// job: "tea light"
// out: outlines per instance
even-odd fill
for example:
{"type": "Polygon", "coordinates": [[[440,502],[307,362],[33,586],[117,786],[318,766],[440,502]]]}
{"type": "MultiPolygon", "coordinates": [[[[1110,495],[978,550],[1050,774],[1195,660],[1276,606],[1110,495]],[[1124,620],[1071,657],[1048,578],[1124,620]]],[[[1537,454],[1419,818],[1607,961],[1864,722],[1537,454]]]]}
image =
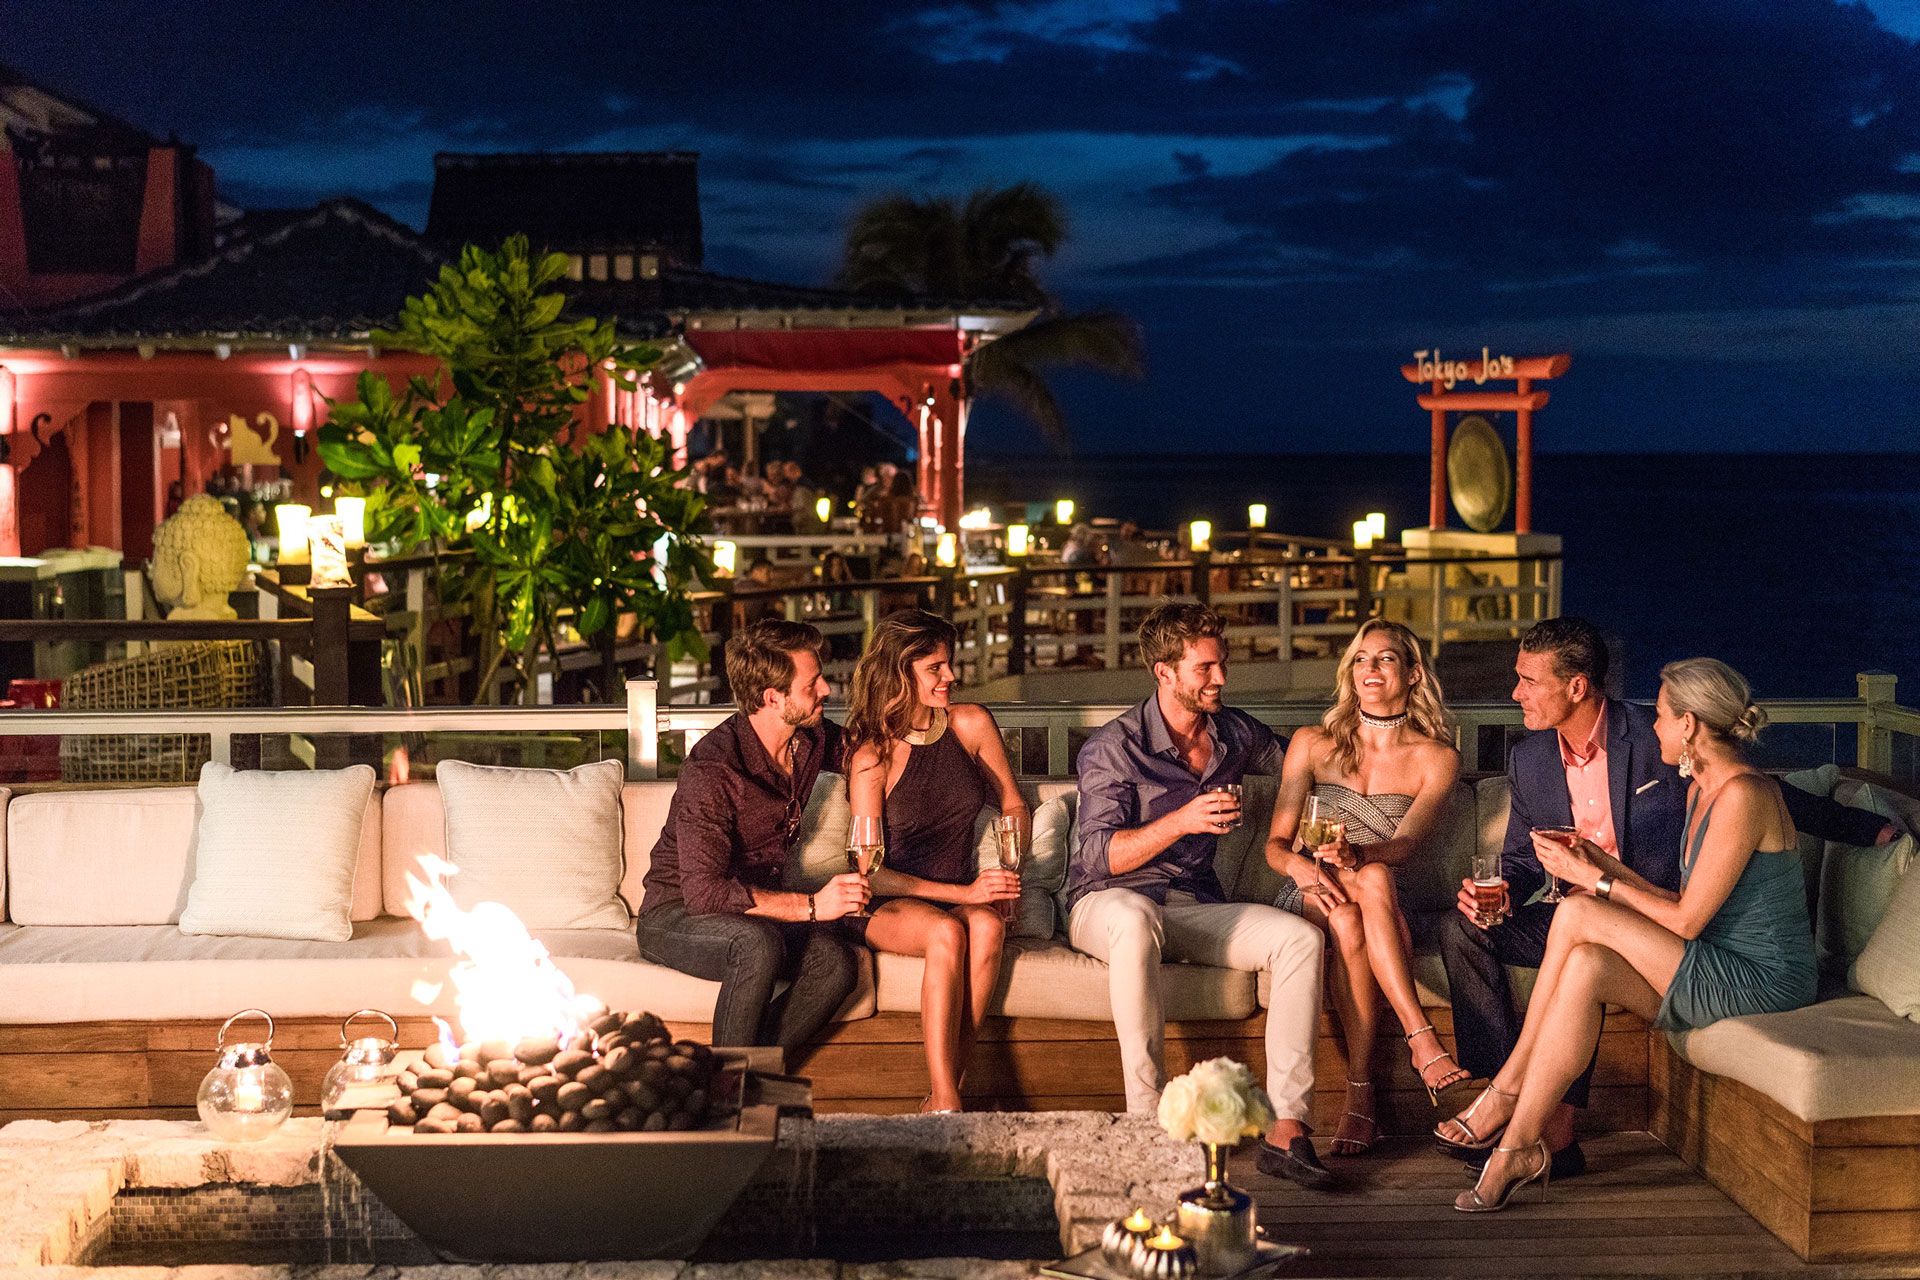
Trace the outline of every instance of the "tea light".
{"type": "Polygon", "coordinates": [[[1006,534],[1007,555],[1015,557],[1024,557],[1030,552],[1030,527],[1025,524],[1014,524],[1007,527],[1006,534]]]}
{"type": "Polygon", "coordinates": [[[1103,1230],[1101,1245],[1104,1256],[1113,1264],[1130,1272],[1135,1268],[1144,1249],[1145,1241],[1156,1232],[1157,1222],[1142,1209],[1137,1206],[1128,1217],[1110,1222],[1103,1230]]]}
{"type": "Polygon", "coordinates": [[[1071,524],[1075,510],[1075,502],[1071,499],[1057,499],[1054,505],[1055,523],[1063,526],[1071,524]]]}
{"type": "Polygon", "coordinates": [[[307,527],[312,508],[301,504],[283,503],[274,508],[279,545],[278,562],[282,564],[307,564],[309,556],[307,527]]]}
{"type": "Polygon", "coordinates": [[[947,531],[939,533],[936,544],[936,562],[940,567],[949,568],[956,567],[958,562],[958,540],[955,532],[947,531]]]}
{"type": "Polygon", "coordinates": [[[1366,518],[1374,539],[1382,542],[1386,537],[1387,532],[1386,523],[1386,516],[1384,512],[1375,511],[1368,513],[1366,518]]]}
{"type": "Polygon", "coordinates": [[[1145,1240],[1139,1262],[1135,1268],[1135,1274],[1146,1280],[1191,1280],[1197,1272],[1197,1256],[1192,1246],[1172,1231],[1170,1226],[1162,1225],[1158,1233],[1145,1240]]]}
{"type": "Polygon", "coordinates": [[[1189,525],[1189,548],[1196,553],[1209,550],[1212,528],[1211,520],[1192,520],[1189,525]]]}
{"type": "Polygon", "coordinates": [[[731,576],[736,572],[738,555],[737,544],[730,540],[718,540],[713,545],[713,554],[712,558],[716,574],[720,576],[731,576]]]}
{"type": "Polygon", "coordinates": [[[821,496],[815,500],[814,509],[817,520],[823,525],[830,524],[833,510],[833,499],[828,496],[821,496]]]}
{"type": "Polygon", "coordinates": [[[1248,527],[1255,530],[1266,529],[1268,517],[1268,504],[1255,502],[1248,505],[1248,527]]]}
{"type": "Polygon", "coordinates": [[[1370,549],[1374,541],[1374,534],[1371,522],[1367,518],[1353,522],[1353,544],[1355,548],[1361,550],[1370,549]]]}

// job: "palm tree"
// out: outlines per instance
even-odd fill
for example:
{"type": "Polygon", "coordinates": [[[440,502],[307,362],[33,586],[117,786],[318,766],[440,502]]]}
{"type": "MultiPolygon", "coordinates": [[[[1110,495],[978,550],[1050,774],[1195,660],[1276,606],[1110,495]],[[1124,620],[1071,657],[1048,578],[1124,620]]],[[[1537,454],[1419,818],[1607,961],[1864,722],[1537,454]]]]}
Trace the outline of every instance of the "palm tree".
{"type": "Polygon", "coordinates": [[[1021,329],[977,346],[962,369],[968,395],[1005,399],[1033,419],[1051,442],[1063,449],[1069,441],[1064,416],[1042,370],[1078,366],[1134,379],[1143,375],[1143,351],[1138,325],[1121,313],[1105,309],[1068,314],[1038,280],[1037,264],[1052,257],[1068,237],[1067,220],[1058,199],[1033,183],[1023,182],[1002,188],[981,188],[960,202],[944,197],[884,196],[857,210],[848,230],[839,282],[856,291],[896,297],[1008,302],[1036,309],[1036,317],[1021,329]]]}

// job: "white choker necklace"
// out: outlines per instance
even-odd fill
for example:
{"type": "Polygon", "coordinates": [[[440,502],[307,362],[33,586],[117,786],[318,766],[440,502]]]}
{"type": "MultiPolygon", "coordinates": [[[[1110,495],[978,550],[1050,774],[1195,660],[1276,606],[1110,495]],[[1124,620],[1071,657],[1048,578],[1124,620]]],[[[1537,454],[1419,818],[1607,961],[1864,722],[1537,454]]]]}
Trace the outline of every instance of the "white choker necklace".
{"type": "Polygon", "coordinates": [[[1394,728],[1406,723],[1409,718],[1409,712],[1403,711],[1395,715],[1382,717],[1373,715],[1360,708],[1358,713],[1361,721],[1364,725],[1375,728],[1394,728]]]}

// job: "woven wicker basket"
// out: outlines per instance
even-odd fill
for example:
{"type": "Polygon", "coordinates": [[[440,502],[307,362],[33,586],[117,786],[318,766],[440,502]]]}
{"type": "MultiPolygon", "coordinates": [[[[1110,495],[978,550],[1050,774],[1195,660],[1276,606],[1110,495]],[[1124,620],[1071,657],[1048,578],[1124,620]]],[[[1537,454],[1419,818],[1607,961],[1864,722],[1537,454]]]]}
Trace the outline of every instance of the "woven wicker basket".
{"type": "MultiPolygon", "coordinates": [[[[90,666],[66,678],[62,705],[68,710],[132,710],[221,709],[267,705],[267,672],[258,644],[243,639],[159,644],[144,656],[90,666]]],[[[193,782],[212,752],[206,735],[180,734],[66,735],[60,742],[62,780],[77,782],[193,782]]]]}

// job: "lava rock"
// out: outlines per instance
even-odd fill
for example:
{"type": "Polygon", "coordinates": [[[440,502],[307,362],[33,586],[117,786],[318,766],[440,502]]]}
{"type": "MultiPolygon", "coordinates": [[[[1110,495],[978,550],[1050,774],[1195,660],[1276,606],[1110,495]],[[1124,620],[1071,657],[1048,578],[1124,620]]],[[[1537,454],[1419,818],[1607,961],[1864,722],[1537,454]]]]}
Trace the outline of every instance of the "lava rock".
{"type": "Polygon", "coordinates": [[[484,1077],[485,1071],[482,1065],[477,1059],[469,1058],[462,1058],[455,1065],[453,1069],[454,1074],[458,1077],[478,1080],[484,1077]]]}
{"type": "Polygon", "coordinates": [[[615,1117],[615,1123],[617,1128],[622,1131],[638,1131],[644,1123],[647,1114],[638,1108],[629,1106],[618,1113],[615,1117]]]}
{"type": "Polygon", "coordinates": [[[667,1121],[664,1112],[656,1111],[648,1115],[642,1126],[642,1130],[648,1132],[658,1132],[667,1130],[667,1121]]]}
{"type": "Polygon", "coordinates": [[[439,1068],[435,1068],[419,1073],[417,1086],[427,1088],[437,1088],[444,1089],[450,1086],[455,1078],[451,1070],[439,1068]]]}
{"type": "Polygon", "coordinates": [[[596,1097],[585,1103],[581,1110],[580,1114],[590,1122],[607,1118],[614,1113],[612,1106],[605,1098],[596,1097]]]}
{"type": "Polygon", "coordinates": [[[479,1111],[480,1118],[488,1128],[492,1128],[510,1117],[509,1105],[505,1098],[496,1095],[488,1098],[479,1111]]]}
{"type": "Polygon", "coordinates": [[[422,1088],[415,1090],[411,1096],[411,1100],[416,1108],[424,1113],[434,1107],[448,1102],[449,1094],[445,1088],[422,1088]]]}
{"type": "Polygon", "coordinates": [[[429,1109],[423,1119],[436,1122],[450,1124],[456,1123],[465,1113],[459,1108],[450,1103],[442,1102],[429,1109]]]}
{"type": "Polygon", "coordinates": [[[573,1077],[581,1070],[593,1064],[595,1059],[591,1053],[583,1050],[568,1050],[557,1055],[551,1062],[552,1071],[562,1076],[573,1077]]]}
{"type": "Polygon", "coordinates": [[[584,1129],[587,1122],[578,1111],[568,1111],[559,1116],[557,1126],[560,1132],[578,1132],[584,1129]]]}
{"type": "Polygon", "coordinates": [[[390,1126],[411,1126],[417,1123],[419,1115],[410,1100],[402,1099],[391,1104],[388,1109],[387,1116],[390,1126]]]}
{"type": "Polygon", "coordinates": [[[541,1133],[558,1131],[559,1127],[559,1121],[554,1115],[542,1112],[534,1115],[528,1126],[530,1132],[541,1133]]]}
{"type": "Polygon", "coordinates": [[[519,1064],[509,1056],[489,1060],[486,1067],[486,1078],[495,1088],[518,1082],[519,1064]]]}
{"type": "Polygon", "coordinates": [[[558,1094],[564,1082],[558,1076],[546,1075],[531,1082],[526,1086],[536,1101],[540,1106],[550,1108],[558,1105],[558,1094]]]}
{"type": "Polygon", "coordinates": [[[577,1082],[569,1082],[561,1086],[556,1097],[557,1104],[563,1111],[571,1113],[579,1112],[593,1096],[591,1091],[577,1082]]]}
{"type": "Polygon", "coordinates": [[[485,1132],[485,1126],[481,1117],[471,1113],[463,1113],[455,1123],[455,1132],[464,1134],[485,1132]]]}
{"type": "Polygon", "coordinates": [[[609,1081],[613,1079],[612,1075],[606,1067],[596,1063],[579,1069],[574,1077],[575,1081],[595,1093],[604,1092],[609,1081]]]}
{"type": "Polygon", "coordinates": [[[559,1052],[558,1040],[554,1037],[527,1037],[514,1044],[511,1056],[521,1063],[530,1066],[539,1066],[550,1062],[559,1052]]]}
{"type": "Polygon", "coordinates": [[[583,1128],[583,1132],[594,1133],[606,1133],[615,1131],[615,1126],[610,1118],[603,1118],[586,1122],[583,1128]]]}
{"type": "Polygon", "coordinates": [[[450,1134],[454,1132],[454,1126],[450,1123],[423,1119],[415,1124],[413,1131],[417,1134],[450,1134]]]}
{"type": "Polygon", "coordinates": [[[450,1069],[458,1056],[452,1048],[443,1041],[436,1041],[428,1046],[423,1053],[423,1061],[427,1067],[435,1069],[450,1069]]]}
{"type": "Polygon", "coordinates": [[[476,1046],[472,1052],[462,1055],[473,1057],[482,1062],[491,1062],[497,1059],[512,1057],[513,1044],[505,1040],[497,1039],[483,1042],[476,1046]]]}
{"type": "Polygon", "coordinates": [[[416,1088],[420,1086],[417,1074],[410,1070],[402,1070],[396,1077],[396,1082],[402,1094],[409,1094],[416,1088]]]}
{"type": "Polygon", "coordinates": [[[449,1100],[464,1105],[465,1101],[480,1088],[478,1082],[469,1078],[461,1077],[452,1081],[448,1088],[449,1100]]]}
{"type": "Polygon", "coordinates": [[[619,1077],[626,1078],[637,1069],[640,1060],[623,1043],[606,1052],[601,1064],[604,1069],[619,1077]]]}
{"type": "Polygon", "coordinates": [[[630,1102],[643,1111],[651,1111],[658,1107],[662,1095],[657,1089],[640,1080],[626,1082],[623,1091],[630,1102]]]}

